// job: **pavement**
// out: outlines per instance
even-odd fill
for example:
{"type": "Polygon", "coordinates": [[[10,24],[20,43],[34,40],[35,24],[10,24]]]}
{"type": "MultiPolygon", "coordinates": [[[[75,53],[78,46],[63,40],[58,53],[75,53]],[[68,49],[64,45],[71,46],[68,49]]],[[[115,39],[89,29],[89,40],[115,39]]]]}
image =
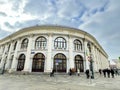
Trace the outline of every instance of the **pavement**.
{"type": "Polygon", "coordinates": [[[115,78],[106,78],[108,77],[104,78],[105,77],[98,75],[100,74],[95,74],[95,79],[86,79],[86,78],[85,74],[81,74],[80,76],[74,75],[71,76],[67,75],[60,75],[58,74],[53,77],[51,77],[48,75],[41,74],[39,75],[23,75],[7,74],[2,74],[4,75],[0,75],[0,90],[120,90],[120,76],[115,76],[115,78]]]}

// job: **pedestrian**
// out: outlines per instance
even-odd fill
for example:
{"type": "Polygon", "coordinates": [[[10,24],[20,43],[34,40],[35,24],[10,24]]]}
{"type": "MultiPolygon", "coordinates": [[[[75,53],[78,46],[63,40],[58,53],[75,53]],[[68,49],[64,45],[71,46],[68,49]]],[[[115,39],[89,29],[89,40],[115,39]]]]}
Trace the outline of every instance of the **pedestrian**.
{"type": "Polygon", "coordinates": [[[54,77],[54,73],[55,71],[54,68],[50,74],[50,77],[54,77]]]}
{"type": "Polygon", "coordinates": [[[118,70],[116,67],[115,72],[116,76],[119,75],[118,70]]]}
{"type": "Polygon", "coordinates": [[[102,74],[102,70],[100,68],[99,70],[99,74],[101,75],[102,74]]]}
{"type": "Polygon", "coordinates": [[[111,75],[113,79],[114,77],[114,71],[115,70],[111,69],[111,75]]]}
{"type": "Polygon", "coordinates": [[[105,78],[106,76],[106,69],[103,69],[103,74],[105,78]]]}
{"type": "Polygon", "coordinates": [[[110,77],[110,71],[111,73],[110,69],[107,68],[107,75],[109,79],[110,77]]]}
{"type": "Polygon", "coordinates": [[[70,67],[69,72],[70,77],[72,74],[72,69],[70,67]]]}
{"type": "Polygon", "coordinates": [[[80,76],[80,71],[81,70],[77,69],[77,75],[80,76]]]}
{"type": "Polygon", "coordinates": [[[86,74],[86,78],[89,79],[90,75],[89,74],[89,69],[87,69],[85,73],[86,74]]]}

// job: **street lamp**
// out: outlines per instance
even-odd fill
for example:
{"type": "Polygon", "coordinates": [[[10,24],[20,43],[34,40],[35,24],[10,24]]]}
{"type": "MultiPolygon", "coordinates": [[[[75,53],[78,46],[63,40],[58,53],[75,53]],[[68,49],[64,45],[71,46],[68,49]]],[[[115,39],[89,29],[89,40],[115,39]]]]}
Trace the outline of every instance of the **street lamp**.
{"type": "Polygon", "coordinates": [[[90,41],[87,45],[87,46],[89,50],[90,56],[89,60],[90,58],[89,63],[90,61],[90,75],[91,79],[94,79],[94,75],[93,66],[93,62],[91,50],[91,46],[90,41]]]}

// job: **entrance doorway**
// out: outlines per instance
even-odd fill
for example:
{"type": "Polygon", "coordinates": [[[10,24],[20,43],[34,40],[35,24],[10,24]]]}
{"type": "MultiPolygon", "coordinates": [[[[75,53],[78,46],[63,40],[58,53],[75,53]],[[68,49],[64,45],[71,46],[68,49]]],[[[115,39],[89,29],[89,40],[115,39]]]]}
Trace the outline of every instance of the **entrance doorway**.
{"type": "Polygon", "coordinates": [[[54,58],[54,69],[56,73],[56,71],[59,72],[66,72],[66,56],[63,54],[59,53],[55,55],[54,58]]]}
{"type": "Polygon", "coordinates": [[[34,55],[33,59],[32,68],[32,72],[44,72],[44,69],[45,57],[42,53],[38,53],[34,55]]]}
{"type": "Polygon", "coordinates": [[[18,59],[17,71],[22,71],[24,69],[25,59],[25,55],[23,54],[21,54],[18,59]]]}
{"type": "Polygon", "coordinates": [[[76,72],[78,68],[80,71],[80,72],[84,72],[84,70],[83,59],[81,55],[76,55],[75,58],[75,64],[76,72]]]}

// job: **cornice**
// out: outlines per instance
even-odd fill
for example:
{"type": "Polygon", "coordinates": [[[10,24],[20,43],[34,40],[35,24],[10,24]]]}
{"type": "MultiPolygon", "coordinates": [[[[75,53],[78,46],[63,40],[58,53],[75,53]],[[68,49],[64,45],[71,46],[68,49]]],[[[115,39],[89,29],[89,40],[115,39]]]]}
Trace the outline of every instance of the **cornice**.
{"type": "Polygon", "coordinates": [[[52,25],[44,25],[40,26],[36,26],[28,27],[21,29],[18,31],[17,31],[14,33],[1,40],[0,39],[0,43],[4,43],[2,42],[6,43],[11,41],[12,40],[26,36],[30,35],[34,35],[39,33],[42,34],[60,34],[73,36],[77,36],[78,38],[78,36],[85,39],[86,40],[96,44],[96,46],[97,46],[107,55],[103,48],[102,48],[96,39],[90,34],[82,30],[75,28],[63,26],[58,26],[54,25],[56,26],[52,25]],[[82,36],[83,37],[80,36],[81,34],[82,36]]]}

